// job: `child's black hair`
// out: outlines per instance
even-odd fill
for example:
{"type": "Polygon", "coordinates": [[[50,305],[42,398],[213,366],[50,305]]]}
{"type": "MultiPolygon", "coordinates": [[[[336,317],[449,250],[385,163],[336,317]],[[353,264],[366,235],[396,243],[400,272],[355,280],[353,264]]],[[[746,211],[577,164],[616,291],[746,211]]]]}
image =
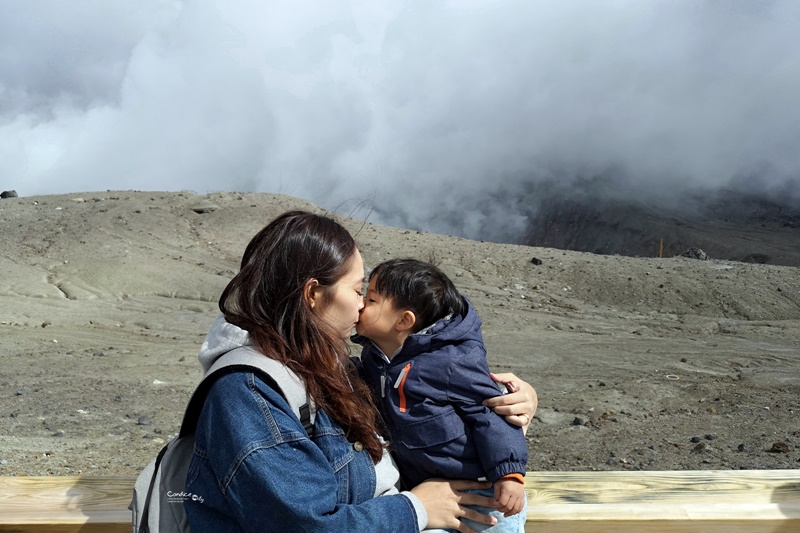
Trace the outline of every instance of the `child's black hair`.
{"type": "Polygon", "coordinates": [[[379,294],[392,298],[394,306],[399,309],[409,309],[415,314],[416,320],[413,331],[415,333],[450,315],[463,315],[467,309],[466,303],[449,278],[438,268],[432,264],[415,259],[393,259],[377,265],[370,274],[369,279],[376,278],[376,289],[379,294]]]}

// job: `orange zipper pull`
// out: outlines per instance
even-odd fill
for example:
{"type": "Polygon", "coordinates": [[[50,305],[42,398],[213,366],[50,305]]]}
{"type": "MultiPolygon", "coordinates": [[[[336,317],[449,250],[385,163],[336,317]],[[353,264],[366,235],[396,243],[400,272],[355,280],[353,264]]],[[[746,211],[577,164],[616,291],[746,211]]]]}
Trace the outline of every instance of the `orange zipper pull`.
{"type": "Polygon", "coordinates": [[[395,388],[398,389],[400,404],[399,408],[400,412],[407,412],[405,393],[404,395],[404,384],[407,377],[412,364],[410,361],[402,370],[395,383],[395,388]]]}

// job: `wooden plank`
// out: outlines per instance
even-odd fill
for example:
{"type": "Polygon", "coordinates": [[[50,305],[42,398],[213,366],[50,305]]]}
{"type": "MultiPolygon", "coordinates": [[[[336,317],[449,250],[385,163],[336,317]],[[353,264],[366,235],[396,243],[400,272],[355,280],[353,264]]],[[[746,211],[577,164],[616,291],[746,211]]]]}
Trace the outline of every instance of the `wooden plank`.
{"type": "Polygon", "coordinates": [[[553,522],[535,522],[527,521],[525,525],[525,533],[675,533],[798,533],[798,523],[785,520],[748,522],[722,521],[650,520],[643,519],[636,521],[629,520],[617,521],[572,521],[568,520],[553,522]]]}
{"type": "MultiPolygon", "coordinates": [[[[779,533],[800,532],[800,470],[774,470],[768,471],[578,472],[537,472],[526,475],[526,491],[528,495],[528,516],[526,531],[541,533],[634,533],[684,533],[698,531],[706,533],[779,533]]],[[[50,532],[65,533],[130,532],[130,513],[128,509],[134,480],[130,478],[88,477],[0,477],[0,532],[50,532]]]]}
{"type": "Polygon", "coordinates": [[[91,533],[108,532],[131,532],[131,512],[127,509],[132,496],[133,479],[118,477],[4,477],[0,478],[0,532],[48,532],[65,533],[72,532],[91,533]]]}
{"type": "Polygon", "coordinates": [[[741,532],[800,532],[800,470],[775,470],[771,471],[676,471],[654,472],[633,471],[615,472],[537,472],[526,475],[526,491],[528,495],[528,515],[526,531],[543,533],[604,532],[642,532],[675,533],[693,531],[728,533],[741,532]]]}

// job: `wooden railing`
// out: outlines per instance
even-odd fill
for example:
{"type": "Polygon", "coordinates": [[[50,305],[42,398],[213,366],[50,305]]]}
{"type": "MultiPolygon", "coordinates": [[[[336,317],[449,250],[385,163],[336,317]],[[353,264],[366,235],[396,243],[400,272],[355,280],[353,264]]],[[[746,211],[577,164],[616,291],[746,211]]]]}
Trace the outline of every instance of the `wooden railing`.
{"type": "Polygon", "coordinates": [[[769,471],[705,471],[545,472],[532,473],[526,476],[526,490],[528,494],[528,516],[525,531],[554,533],[603,532],[660,533],[675,532],[732,533],[800,533],[800,470],[773,470],[769,471]]]}
{"type": "MultiPolygon", "coordinates": [[[[527,531],[539,533],[634,533],[700,532],[707,533],[781,533],[800,532],[800,470],[771,470],[764,471],[576,472],[537,472],[526,475],[528,506],[527,531]]],[[[53,532],[110,533],[131,531],[129,505],[133,483],[132,478],[90,477],[0,477],[0,532],[53,532]]]]}

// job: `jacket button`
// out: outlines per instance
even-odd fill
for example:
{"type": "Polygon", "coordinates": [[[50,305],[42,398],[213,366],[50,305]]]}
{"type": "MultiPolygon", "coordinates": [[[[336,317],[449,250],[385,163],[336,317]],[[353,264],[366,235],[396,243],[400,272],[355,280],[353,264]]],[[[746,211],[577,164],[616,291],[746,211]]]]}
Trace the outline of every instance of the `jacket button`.
{"type": "Polygon", "coordinates": [[[360,442],[358,441],[353,444],[353,447],[356,452],[361,452],[363,449],[363,444],[360,442]]]}

